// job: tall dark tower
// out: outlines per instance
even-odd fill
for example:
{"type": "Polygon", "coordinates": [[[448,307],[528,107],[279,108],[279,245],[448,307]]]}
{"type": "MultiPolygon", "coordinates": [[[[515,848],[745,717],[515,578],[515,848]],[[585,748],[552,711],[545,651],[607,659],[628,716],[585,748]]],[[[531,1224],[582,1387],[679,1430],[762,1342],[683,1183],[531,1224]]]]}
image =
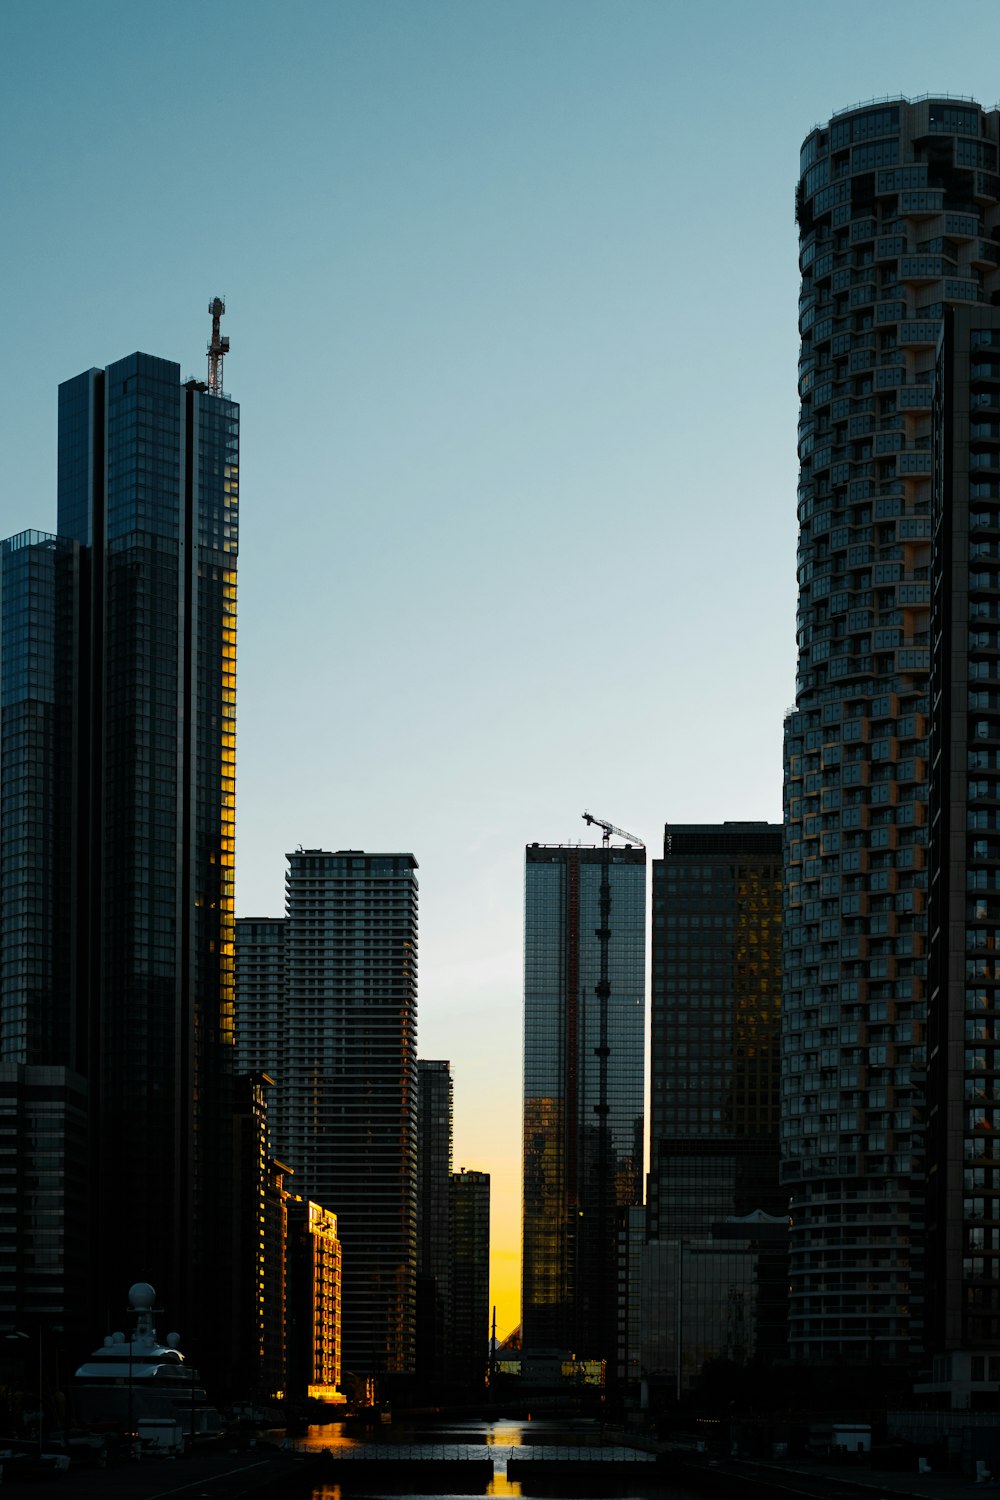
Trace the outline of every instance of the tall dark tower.
{"type": "Polygon", "coordinates": [[[1000,289],[994,228],[1000,223],[1000,115],[971,101],[930,97],[848,109],[810,132],[802,146],[796,209],[800,235],[799,609],[796,709],[786,718],[782,1112],[783,1180],[792,1200],[790,1352],[807,1360],[905,1363],[923,1343],[924,1158],[920,1115],[926,1007],[928,751],[933,472],[932,411],[936,350],[947,305],[988,303],[1000,289]]]}
{"type": "Polygon", "coordinates": [[[5,757],[2,888],[4,960],[29,927],[36,936],[24,945],[35,971],[25,986],[21,965],[10,962],[2,981],[3,1062],[70,1066],[88,1083],[95,1247],[89,1280],[97,1329],[121,1321],[127,1287],[138,1279],[153,1283],[170,1325],[190,1330],[203,1364],[228,1348],[227,1268],[232,1247],[232,1146],[236,581],[239,457],[238,406],[199,382],[181,383],[179,365],[138,352],[102,370],[91,369],[59,387],[58,538],[17,538],[4,546],[3,744],[5,757]],[[31,757],[23,752],[26,726],[36,739],[31,757]],[[16,835],[28,837],[29,875],[16,835]],[[8,754],[21,770],[8,782],[8,754]]]}
{"type": "Polygon", "coordinates": [[[615,1367],[617,1292],[617,1211],[641,1201],[644,1099],[645,848],[554,846],[534,843],[526,848],[525,897],[522,1329],[524,1351],[562,1350],[615,1367]]]}
{"type": "Polygon", "coordinates": [[[418,1066],[416,1237],[416,1327],[415,1368],[419,1378],[441,1379],[448,1373],[447,1364],[452,1265],[451,1192],[453,1140],[453,1083],[449,1061],[419,1059],[418,1066]]]}

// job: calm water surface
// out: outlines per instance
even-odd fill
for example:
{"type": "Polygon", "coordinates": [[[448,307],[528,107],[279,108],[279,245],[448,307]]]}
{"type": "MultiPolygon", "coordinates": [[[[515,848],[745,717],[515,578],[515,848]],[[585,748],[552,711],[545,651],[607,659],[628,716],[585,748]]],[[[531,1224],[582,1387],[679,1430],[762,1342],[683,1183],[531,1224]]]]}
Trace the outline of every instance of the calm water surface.
{"type": "MultiPolygon", "coordinates": [[[[437,1457],[493,1458],[494,1475],[486,1490],[465,1498],[459,1494],[428,1496],[425,1500],[479,1500],[479,1496],[523,1496],[527,1500],[577,1500],[570,1480],[563,1484],[509,1480],[505,1471],[508,1451],[525,1446],[601,1446],[617,1446],[614,1434],[603,1435],[599,1425],[593,1422],[499,1419],[495,1421],[475,1420],[442,1424],[393,1424],[363,1431],[339,1423],[309,1428],[305,1437],[296,1440],[296,1447],[308,1452],[356,1447],[365,1443],[421,1446],[432,1445],[441,1450],[437,1457]]],[[[689,1491],[659,1483],[646,1483],[609,1477],[607,1487],[594,1488],[595,1469],[590,1468],[585,1500],[608,1496],[608,1500],[697,1500],[689,1491]]],[[[312,1500],[384,1500],[378,1493],[368,1494],[333,1482],[312,1487],[312,1500]]]]}

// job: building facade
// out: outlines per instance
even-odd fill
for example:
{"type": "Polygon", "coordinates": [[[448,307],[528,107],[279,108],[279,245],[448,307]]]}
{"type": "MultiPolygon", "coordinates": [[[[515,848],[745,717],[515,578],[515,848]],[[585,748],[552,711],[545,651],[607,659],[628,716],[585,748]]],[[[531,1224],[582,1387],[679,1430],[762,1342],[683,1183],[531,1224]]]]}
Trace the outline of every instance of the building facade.
{"type": "Polygon", "coordinates": [[[490,1174],[464,1169],[450,1176],[449,1190],[450,1202],[451,1276],[449,1296],[449,1373],[454,1383],[470,1394],[481,1394],[486,1380],[489,1344],[490,1210],[490,1174]]]}
{"type": "Polygon", "coordinates": [[[644,1114],[645,848],[531,845],[526,848],[523,1149],[522,1331],[526,1360],[537,1350],[569,1351],[581,1360],[605,1361],[615,1371],[617,1343],[617,1210],[641,1202],[644,1114]]]}
{"type": "Polygon", "coordinates": [[[928,1348],[937,1358],[936,1384],[946,1390],[960,1371],[968,1398],[996,1400],[1000,1371],[993,1356],[1000,1345],[1000,1151],[994,1142],[1000,1129],[1000,969],[995,955],[1000,951],[1000,311],[978,306],[949,309],[944,316],[935,385],[931,687],[932,691],[928,924],[927,1195],[928,1348]]]}
{"type": "Polygon", "coordinates": [[[653,861],[651,1024],[651,1164],[648,1199],[648,1236],[707,1233],[714,1221],[759,1210],[779,1214],[787,1197],[779,1182],[782,828],[778,824],[730,822],[710,825],[667,825],[662,860],[653,861]]]}
{"type": "Polygon", "coordinates": [[[932,404],[936,348],[946,305],[985,303],[1000,286],[992,230],[1000,215],[997,114],[968,101],[928,98],[846,110],[812,131],[803,143],[797,199],[800,246],[799,610],[796,706],[785,722],[785,844],[782,1129],[783,1179],[792,1200],[790,1353],[810,1360],[903,1363],[923,1346],[924,1160],[917,1112],[925,1053],[928,741],[931,577],[932,404]]]}
{"type": "Polygon", "coordinates": [[[289,1196],[286,1205],[288,1232],[287,1263],[287,1382],[290,1396],[337,1402],[341,1377],[342,1263],[336,1215],[315,1203],[289,1196]]]}
{"type": "Polygon", "coordinates": [[[450,1062],[419,1059],[418,1066],[417,1177],[416,1341],[415,1370],[420,1378],[441,1379],[448,1374],[447,1365],[452,1264],[451,1189],[453,1134],[453,1086],[450,1062]]]}
{"type": "Polygon", "coordinates": [[[283,1095],[280,1082],[284,1075],[286,1034],[285,1027],[285,918],[238,918],[236,922],[236,1066],[240,1073],[266,1072],[274,1081],[268,1095],[268,1113],[272,1145],[279,1150],[284,1130],[282,1113],[283,1095]]]}
{"type": "Polygon", "coordinates": [[[417,864],[412,855],[300,849],[288,855],[285,945],[285,1058],[279,1153],[293,1167],[298,1190],[336,1214],[343,1257],[343,1369],[361,1381],[413,1373],[415,1332],[417,1141],[417,864]]]}
{"type": "Polygon", "coordinates": [[[172,1324],[196,1330],[224,1366],[233,1339],[228,1299],[217,1295],[221,1268],[232,1255],[234,1222],[232,1142],[236,559],[238,540],[239,416],[237,405],[194,381],[181,385],[179,365],[139,353],[64,383],[59,390],[58,537],[23,534],[2,547],[4,653],[0,673],[4,774],[0,877],[4,968],[1,1004],[3,1061],[18,1064],[67,1063],[86,1079],[89,1098],[88,1155],[93,1240],[86,1276],[93,1327],[114,1326],[130,1284],[141,1278],[158,1286],[172,1324]]]}

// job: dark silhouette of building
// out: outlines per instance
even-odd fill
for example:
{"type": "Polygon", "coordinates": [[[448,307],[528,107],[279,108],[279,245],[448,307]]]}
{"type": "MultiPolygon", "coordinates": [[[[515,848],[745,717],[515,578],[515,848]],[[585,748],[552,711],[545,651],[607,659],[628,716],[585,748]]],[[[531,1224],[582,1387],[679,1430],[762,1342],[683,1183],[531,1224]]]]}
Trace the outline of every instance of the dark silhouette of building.
{"type": "Polygon", "coordinates": [[[781,988],[781,826],[762,823],[729,822],[705,825],[667,825],[662,860],[653,861],[651,1028],[651,1166],[648,1197],[648,1237],[707,1232],[714,1221],[759,1210],[778,1214],[788,1200],[778,1182],[781,988]]]}
{"type": "Polygon", "coordinates": [[[653,862],[651,1061],[651,1160],[647,1214],[649,1246],[642,1259],[637,1358],[635,1319],[630,1348],[631,1366],[670,1370],[675,1396],[692,1386],[708,1359],[782,1358],[787,1341],[787,1196],[779,1183],[779,1090],[780,1084],[782,827],[766,823],[731,822],[705,825],[667,825],[663,859],[653,862]]]}
{"type": "Polygon", "coordinates": [[[979,305],[946,309],[938,353],[934,401],[934,479],[932,505],[930,791],[926,1120],[927,1164],[927,1348],[933,1359],[932,1377],[920,1390],[954,1406],[995,1405],[1000,1385],[1000,1069],[1000,578],[1000,311],[979,305]]]}
{"type": "Polygon", "coordinates": [[[342,1263],[336,1215],[315,1203],[289,1196],[287,1200],[288,1243],[287,1258],[287,1392],[294,1397],[334,1401],[341,1381],[341,1312],[342,1263]]]}
{"type": "Polygon", "coordinates": [[[803,142],[796,208],[800,238],[798,660],[796,707],[785,719],[785,860],[782,1172],[792,1200],[790,1345],[792,1356],[813,1361],[905,1364],[924,1339],[924,1160],[920,1125],[926,1001],[926,849],[931,583],[932,402],[936,348],[947,304],[985,304],[1000,288],[992,231],[1000,212],[1000,115],[970,101],[931,97],[850,108],[812,130],[803,142]]]}
{"type": "Polygon", "coordinates": [[[617,1210],[641,1201],[644,1093],[645,848],[531,845],[526,848],[525,929],[522,1329],[526,1365],[538,1350],[572,1352],[579,1360],[603,1362],[614,1372],[617,1347],[617,1210]]]}
{"type": "Polygon", "coordinates": [[[442,1381],[449,1374],[448,1345],[452,1267],[451,1180],[453,1133],[453,1084],[449,1062],[419,1059],[418,1064],[417,1169],[416,1219],[417,1225],[415,1371],[420,1380],[442,1381]]]}
{"type": "Polygon", "coordinates": [[[481,1394],[487,1373],[489,1343],[490,1201],[490,1176],[486,1172],[463,1170],[450,1176],[451,1269],[449,1363],[452,1380],[469,1394],[481,1394]]]}
{"type": "Polygon", "coordinates": [[[139,353],[66,382],[59,391],[58,537],[25,533],[3,544],[2,740],[4,775],[0,868],[3,963],[0,1030],[4,1063],[66,1067],[87,1082],[91,1232],[73,1244],[85,1261],[91,1326],[112,1326],[132,1282],[146,1279],[158,1287],[171,1323],[194,1333],[208,1378],[228,1380],[233,1337],[231,1300],[221,1293],[233,1252],[234,1206],[232,1055],[236,570],[239,466],[238,407],[194,380],[182,385],[177,364],[139,353]]]}

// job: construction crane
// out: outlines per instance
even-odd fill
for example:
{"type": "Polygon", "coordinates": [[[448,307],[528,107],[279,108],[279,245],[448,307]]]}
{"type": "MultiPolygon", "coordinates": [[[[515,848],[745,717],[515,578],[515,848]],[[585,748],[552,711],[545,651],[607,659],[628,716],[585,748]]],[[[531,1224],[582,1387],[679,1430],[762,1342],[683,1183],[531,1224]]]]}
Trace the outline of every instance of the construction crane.
{"type": "Polygon", "coordinates": [[[228,336],[221,336],[220,318],[225,312],[225,301],[217,296],[209,303],[208,311],[212,318],[212,336],[208,346],[208,392],[213,395],[222,397],[223,393],[222,373],[224,356],[229,352],[230,340],[228,336]]]}
{"type": "MultiPolygon", "coordinates": [[[[597,1242],[593,1249],[596,1259],[594,1269],[598,1286],[603,1289],[603,1302],[610,1303],[608,1293],[616,1279],[615,1160],[610,1124],[609,1079],[611,1051],[610,1006],[612,990],[610,979],[610,956],[612,900],[610,870],[612,860],[611,835],[619,836],[627,845],[645,849],[643,841],[613,824],[585,811],[582,817],[587,824],[601,828],[603,849],[601,863],[599,894],[599,926],[594,930],[599,952],[599,972],[594,994],[598,1002],[597,1028],[598,1044],[592,1049],[597,1061],[597,1101],[592,1107],[597,1123],[597,1187],[596,1216],[597,1242]]],[[[613,1326],[610,1320],[605,1330],[605,1340],[612,1340],[613,1326]]],[[[609,1309],[607,1318],[614,1317],[609,1309]]]]}
{"type": "Polygon", "coordinates": [[[644,842],[636,836],[606,821],[596,817],[585,811],[582,816],[585,822],[589,825],[600,827],[603,831],[602,841],[605,847],[609,846],[611,834],[621,838],[628,844],[640,848],[645,848],[644,842]]]}

